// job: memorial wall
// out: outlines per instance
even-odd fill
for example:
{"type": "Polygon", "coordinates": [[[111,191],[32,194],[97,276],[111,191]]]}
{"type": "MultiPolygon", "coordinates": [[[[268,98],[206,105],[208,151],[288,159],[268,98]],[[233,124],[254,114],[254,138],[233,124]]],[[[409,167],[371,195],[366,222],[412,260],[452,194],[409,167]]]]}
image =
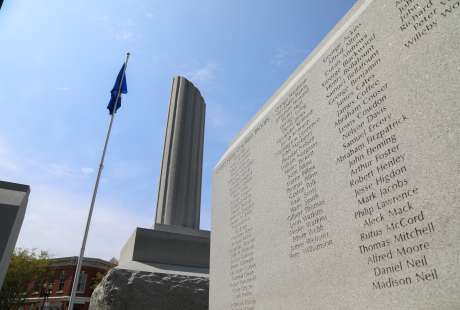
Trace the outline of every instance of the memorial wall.
{"type": "Polygon", "coordinates": [[[460,309],[460,1],[450,0],[359,1],[318,47],[268,101],[234,141],[215,168],[213,180],[210,286],[210,310],[329,309],[460,309]]]}

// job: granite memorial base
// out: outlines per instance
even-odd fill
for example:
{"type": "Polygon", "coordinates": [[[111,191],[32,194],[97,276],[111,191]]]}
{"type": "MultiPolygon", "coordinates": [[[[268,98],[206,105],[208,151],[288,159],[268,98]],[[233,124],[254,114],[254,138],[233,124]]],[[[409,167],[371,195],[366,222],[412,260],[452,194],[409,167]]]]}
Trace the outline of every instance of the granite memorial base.
{"type": "Polygon", "coordinates": [[[0,290],[1,288],[10,262],[11,256],[14,250],[16,243],[24,218],[30,192],[30,186],[15,183],[0,181],[0,290]]]}
{"type": "Polygon", "coordinates": [[[261,109],[234,141],[215,168],[213,177],[210,285],[210,310],[359,310],[364,309],[445,310],[460,309],[460,2],[456,0],[359,0],[347,15],[261,109]]]}
{"type": "Polygon", "coordinates": [[[168,225],[155,224],[155,229],[137,228],[121,251],[120,260],[120,264],[131,261],[147,262],[151,263],[193,267],[209,269],[210,233],[207,231],[190,229],[183,227],[168,225]]]}
{"type": "Polygon", "coordinates": [[[209,231],[205,231],[167,225],[156,224],[154,229],[137,228],[121,251],[119,266],[110,271],[92,294],[90,309],[116,310],[120,309],[147,309],[152,310],[175,309],[208,310],[209,282],[209,231]]]}
{"type": "MultiPolygon", "coordinates": [[[[91,297],[90,305],[89,309],[100,310],[175,310],[179,309],[184,310],[208,310],[209,281],[207,274],[203,274],[194,272],[166,272],[166,270],[137,271],[135,263],[127,269],[120,267],[112,269],[94,291],[91,297]]],[[[147,266],[140,267],[145,270],[147,266]]]]}

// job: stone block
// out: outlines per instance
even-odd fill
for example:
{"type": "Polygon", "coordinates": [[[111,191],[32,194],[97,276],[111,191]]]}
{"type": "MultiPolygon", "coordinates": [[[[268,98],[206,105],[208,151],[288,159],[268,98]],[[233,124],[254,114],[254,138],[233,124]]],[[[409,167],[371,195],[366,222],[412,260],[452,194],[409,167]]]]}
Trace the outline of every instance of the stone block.
{"type": "Polygon", "coordinates": [[[209,231],[196,230],[168,225],[160,225],[156,224],[155,229],[137,228],[123,248],[120,257],[120,264],[122,265],[127,262],[132,261],[169,265],[203,268],[209,269],[209,258],[210,244],[209,231]]]}

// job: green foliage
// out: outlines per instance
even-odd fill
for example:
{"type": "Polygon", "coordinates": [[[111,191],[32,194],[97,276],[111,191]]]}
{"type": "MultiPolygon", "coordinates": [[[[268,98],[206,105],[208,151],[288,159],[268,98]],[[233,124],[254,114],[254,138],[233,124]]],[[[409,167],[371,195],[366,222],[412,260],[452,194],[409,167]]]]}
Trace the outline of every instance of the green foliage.
{"type": "Polygon", "coordinates": [[[14,252],[2,287],[0,293],[0,309],[17,309],[20,304],[24,302],[27,293],[28,287],[31,282],[35,283],[34,287],[42,287],[49,275],[48,269],[49,261],[49,256],[47,252],[43,251],[30,250],[18,248],[14,252]]]}
{"type": "Polygon", "coordinates": [[[90,288],[93,291],[98,285],[102,280],[106,273],[97,272],[95,276],[92,281],[90,288]]]}

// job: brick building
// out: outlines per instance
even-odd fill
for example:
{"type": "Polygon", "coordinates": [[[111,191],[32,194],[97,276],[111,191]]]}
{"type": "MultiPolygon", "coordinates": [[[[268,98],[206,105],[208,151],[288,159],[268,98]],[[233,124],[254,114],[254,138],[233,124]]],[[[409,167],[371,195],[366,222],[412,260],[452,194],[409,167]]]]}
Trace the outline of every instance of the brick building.
{"type": "MultiPolygon", "coordinates": [[[[49,267],[50,273],[49,285],[48,286],[49,294],[44,309],[55,310],[60,310],[67,309],[69,300],[77,262],[77,257],[51,258],[49,267]]],[[[88,258],[84,257],[81,274],[77,289],[74,310],[88,310],[90,298],[93,290],[92,287],[97,279],[104,275],[107,271],[115,266],[113,263],[95,258],[88,258]]],[[[42,309],[45,300],[42,287],[35,287],[35,283],[30,283],[25,304],[19,309],[24,310],[31,310],[42,309]]]]}

